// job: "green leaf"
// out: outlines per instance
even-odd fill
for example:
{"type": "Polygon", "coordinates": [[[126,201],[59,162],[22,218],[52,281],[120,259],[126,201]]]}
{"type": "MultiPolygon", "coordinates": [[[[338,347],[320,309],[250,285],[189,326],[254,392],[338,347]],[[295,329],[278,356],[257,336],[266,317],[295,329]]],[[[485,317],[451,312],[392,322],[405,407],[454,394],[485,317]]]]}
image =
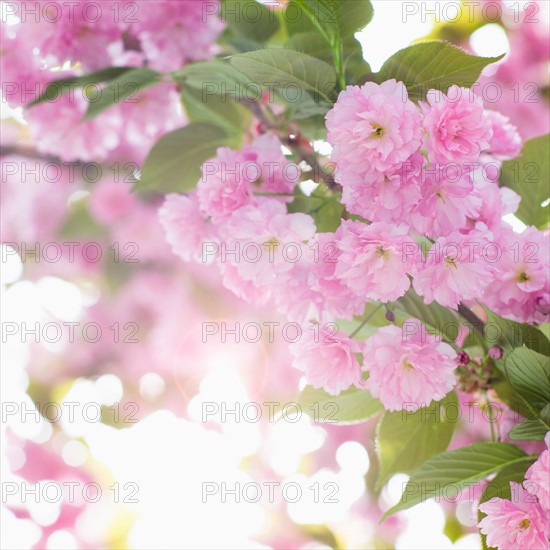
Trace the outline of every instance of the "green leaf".
{"type": "Polygon", "coordinates": [[[129,103],[137,103],[139,100],[133,96],[144,89],[160,82],[162,75],[146,67],[142,67],[124,72],[120,75],[109,80],[106,87],[103,88],[97,100],[89,100],[89,104],[84,119],[88,120],[98,115],[106,110],[113,105],[125,101],[129,103]]]}
{"type": "Polygon", "coordinates": [[[316,224],[318,232],[333,232],[337,229],[341,222],[341,216],[344,210],[344,206],[339,201],[340,195],[334,195],[329,193],[325,186],[319,185],[309,196],[305,195],[297,186],[294,193],[296,197],[293,202],[289,204],[287,208],[289,213],[302,212],[311,215],[316,224]]]}
{"type": "Polygon", "coordinates": [[[141,178],[134,187],[135,190],[151,189],[163,192],[177,191],[182,192],[194,188],[201,175],[201,166],[203,162],[215,156],[217,148],[226,144],[227,136],[225,131],[218,126],[204,123],[192,123],[184,127],[171,132],[165,135],[155,144],[145,161],[141,173],[141,178]]]}
{"type": "Polygon", "coordinates": [[[409,98],[413,101],[425,100],[427,91],[431,89],[436,89],[445,93],[451,85],[470,87],[475,83],[486,66],[502,59],[503,55],[496,57],[479,57],[468,54],[459,48],[448,43],[439,41],[433,41],[415,44],[399,51],[389,58],[383,65],[376,77],[379,83],[393,78],[404,83],[409,93],[409,98]]]}
{"type": "Polygon", "coordinates": [[[395,309],[396,313],[401,312],[404,316],[418,319],[426,326],[428,333],[437,334],[448,341],[454,341],[458,334],[459,320],[447,309],[434,302],[430,304],[425,304],[422,298],[418,296],[412,286],[407,293],[395,302],[395,309]]]}
{"type": "Polygon", "coordinates": [[[356,0],[333,0],[337,7],[338,26],[342,37],[350,37],[367,26],[371,21],[374,15],[374,11],[370,0],[364,0],[359,2],[356,0]]]}
{"type": "Polygon", "coordinates": [[[181,90],[181,97],[188,119],[192,122],[200,122],[211,123],[220,127],[226,131],[228,138],[228,144],[236,149],[240,147],[244,130],[249,127],[251,119],[251,113],[242,106],[227,98],[219,95],[210,95],[204,98],[202,92],[190,87],[181,90]]]}
{"type": "Polygon", "coordinates": [[[233,67],[227,62],[219,60],[211,60],[187,65],[172,75],[182,88],[191,87],[202,92],[204,100],[213,95],[217,95],[237,101],[243,98],[252,101],[257,101],[261,99],[262,90],[261,86],[233,67]]]}
{"type": "Polygon", "coordinates": [[[314,57],[296,51],[281,49],[272,49],[270,50],[260,50],[232,56],[229,60],[231,65],[254,81],[279,91],[283,91],[290,85],[297,85],[301,90],[313,93],[315,97],[320,97],[329,102],[333,101],[335,91],[336,75],[334,69],[326,63],[314,57]]]}
{"type": "Polygon", "coordinates": [[[371,2],[367,0],[292,0],[292,6],[287,9],[289,17],[287,18],[289,30],[292,35],[298,32],[306,32],[316,27],[321,34],[329,39],[353,37],[356,32],[366,27],[373,17],[373,10],[371,2]],[[304,22],[305,17],[309,18],[311,26],[304,22]]]}
{"type": "Polygon", "coordinates": [[[83,200],[73,205],[69,214],[65,219],[58,231],[59,236],[69,238],[73,237],[84,238],[98,237],[106,235],[106,230],[90,213],[87,207],[87,201],[83,200]]]}
{"type": "Polygon", "coordinates": [[[518,210],[515,214],[521,221],[528,225],[533,225],[541,229],[546,228],[550,220],[550,204],[548,200],[550,196],[550,162],[549,158],[550,144],[550,133],[527,141],[526,141],[519,158],[504,162],[501,171],[500,184],[511,188],[521,196],[521,200],[518,210]],[[541,205],[546,201],[545,207],[541,205]]]}
{"type": "Polygon", "coordinates": [[[433,402],[427,407],[418,408],[417,406],[409,412],[405,410],[385,413],[377,427],[376,448],[380,464],[379,476],[377,482],[377,488],[381,487],[391,475],[399,472],[410,473],[419,467],[432,456],[445,450],[450,443],[458,418],[458,402],[456,393],[452,392],[439,402],[433,402]],[[447,406],[453,406],[457,409],[447,416],[446,411],[447,406]]]}
{"type": "Polygon", "coordinates": [[[388,510],[383,516],[382,521],[397,512],[404,510],[435,496],[450,498],[458,495],[460,491],[504,468],[530,459],[519,447],[506,443],[476,443],[472,445],[441,453],[431,458],[412,474],[406,486],[399,503],[388,510]]]}
{"type": "Polygon", "coordinates": [[[487,321],[485,324],[485,332],[486,340],[490,346],[500,346],[505,352],[504,357],[515,348],[525,346],[544,355],[550,355],[550,342],[544,333],[533,326],[525,323],[519,323],[501,317],[496,314],[487,308],[483,306],[487,314],[487,321]]]}
{"type": "Polygon", "coordinates": [[[84,88],[87,86],[94,85],[105,82],[118,77],[135,69],[123,67],[110,67],[83,76],[66,78],[55,80],[48,84],[41,95],[30,103],[27,108],[31,107],[44,102],[56,101],[62,95],[76,88],[84,88]]]}
{"type": "Polygon", "coordinates": [[[550,430],[550,426],[538,420],[527,420],[515,425],[509,433],[508,436],[510,440],[515,441],[544,440],[546,433],[550,430]]]}
{"type": "MultiPolygon", "coordinates": [[[[299,51],[315,57],[324,61],[330,64],[333,62],[331,47],[321,35],[315,31],[309,31],[295,34],[290,37],[284,46],[288,49],[299,51]]],[[[350,37],[343,40],[344,65],[346,74],[346,81],[351,84],[356,83],[372,73],[370,67],[363,57],[363,53],[361,45],[355,38],[350,37]]]]}
{"type": "Polygon", "coordinates": [[[377,399],[373,398],[367,390],[361,390],[354,387],[348,389],[342,392],[337,396],[332,396],[328,394],[322,389],[316,389],[310,386],[306,386],[299,396],[298,402],[304,412],[310,416],[316,422],[335,423],[343,425],[360,423],[365,421],[383,409],[382,405],[377,399]]]}
{"type": "Polygon", "coordinates": [[[523,482],[527,470],[534,461],[536,459],[532,459],[526,459],[520,462],[515,463],[502,469],[485,487],[480,498],[480,503],[485,502],[495,497],[506,499],[511,499],[510,481],[519,483],[523,482]]]}
{"type": "Polygon", "coordinates": [[[232,43],[231,36],[236,36],[249,41],[249,47],[254,48],[255,44],[260,45],[265,42],[279,30],[279,22],[274,9],[263,5],[255,0],[223,0],[221,6],[221,18],[227,25],[224,35],[232,43]]]}
{"type": "Polygon", "coordinates": [[[550,401],[550,358],[527,348],[518,348],[511,352],[508,356],[505,363],[505,372],[510,384],[521,397],[534,408],[535,411],[541,411],[550,401]]]}

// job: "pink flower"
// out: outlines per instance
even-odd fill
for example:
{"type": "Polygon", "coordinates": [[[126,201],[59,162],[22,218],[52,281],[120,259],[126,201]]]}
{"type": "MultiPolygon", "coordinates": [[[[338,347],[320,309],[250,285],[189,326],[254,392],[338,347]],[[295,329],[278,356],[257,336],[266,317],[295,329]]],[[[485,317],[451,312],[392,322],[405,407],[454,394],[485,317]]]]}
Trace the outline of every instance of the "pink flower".
{"type": "MultiPolygon", "coordinates": [[[[527,471],[525,477],[531,483],[535,484],[537,498],[542,509],[547,512],[550,511],[550,451],[547,447],[547,449],[543,451],[538,459],[527,471]]],[[[548,448],[550,447],[550,432],[548,432],[545,439],[548,448]]]]}
{"type": "Polygon", "coordinates": [[[433,400],[439,401],[453,388],[456,382],[454,374],[456,353],[450,345],[443,343],[437,343],[435,336],[428,334],[417,320],[410,319],[404,323],[402,328],[393,325],[380,328],[377,332],[366,340],[363,351],[364,358],[363,367],[370,375],[365,384],[374,397],[378,397],[386,409],[391,411],[403,409],[413,404],[419,407],[427,405],[433,400]]]}
{"type": "Polygon", "coordinates": [[[498,182],[487,181],[481,174],[477,174],[474,181],[475,189],[475,193],[480,199],[480,203],[475,214],[469,213],[469,218],[468,223],[477,227],[481,224],[492,231],[499,233],[503,226],[502,218],[506,215],[515,212],[519,205],[521,198],[518,194],[508,187],[499,187],[498,182]]]}
{"type": "MultiPolygon", "coordinates": [[[[123,121],[117,109],[110,109],[90,120],[82,120],[88,105],[80,90],[76,90],[73,94],[68,93],[63,95],[55,101],[42,103],[27,110],[25,114],[31,134],[36,141],[37,148],[41,153],[55,155],[65,161],[81,160],[86,162],[99,161],[106,159],[112,151],[120,145],[123,121]]],[[[60,78],[65,75],[58,73],[60,78]]]]}
{"type": "Polygon", "coordinates": [[[358,343],[339,332],[335,332],[331,327],[316,325],[303,330],[299,340],[289,346],[291,352],[294,358],[293,366],[305,373],[307,382],[315,388],[322,388],[331,395],[336,395],[352,386],[361,387],[362,381],[361,368],[354,354],[360,352],[358,343]]]}
{"type": "Polygon", "coordinates": [[[336,266],[335,275],[356,294],[358,299],[363,300],[392,301],[404,295],[410,286],[409,274],[415,274],[419,248],[413,239],[407,235],[407,227],[397,227],[382,222],[378,222],[368,225],[358,221],[344,221],[336,233],[340,252],[336,266]]]}
{"type": "Polygon", "coordinates": [[[111,224],[117,222],[137,205],[136,195],[131,192],[131,185],[122,178],[122,181],[115,181],[111,172],[109,176],[104,178],[93,187],[89,202],[89,210],[96,219],[105,224],[111,224]]]}
{"type": "Polygon", "coordinates": [[[454,85],[449,88],[447,95],[437,90],[430,90],[427,95],[428,103],[421,104],[425,116],[423,125],[428,135],[426,141],[429,161],[443,164],[451,162],[461,163],[478,160],[481,151],[488,149],[492,135],[492,126],[484,111],[482,97],[476,97],[471,90],[454,85]]]}
{"type": "Polygon", "coordinates": [[[497,160],[506,160],[515,158],[519,155],[522,147],[522,140],[515,126],[510,121],[508,117],[496,111],[486,110],[485,113],[492,126],[493,134],[489,144],[489,149],[487,153],[497,160]]]}
{"type": "Polygon", "coordinates": [[[491,285],[486,288],[483,299],[486,305],[500,315],[521,322],[534,322],[543,323],[548,321],[548,296],[550,292],[550,282],[547,275],[550,270],[550,253],[547,243],[547,237],[540,231],[533,227],[527,228],[523,233],[519,234],[503,227],[499,234],[498,243],[498,253],[497,261],[493,264],[496,271],[495,279],[491,285]]]}
{"type": "Polygon", "coordinates": [[[502,550],[542,550],[548,548],[548,535],[549,523],[548,514],[543,511],[540,506],[533,498],[532,494],[515,482],[510,482],[513,500],[504,499],[495,497],[479,506],[479,510],[487,515],[479,522],[478,526],[483,534],[487,535],[487,545],[502,550]]]}
{"type": "Polygon", "coordinates": [[[419,153],[414,153],[396,172],[385,174],[374,172],[362,175],[347,173],[343,187],[342,201],[346,206],[347,211],[358,215],[370,221],[382,221],[390,223],[408,223],[410,213],[421,198],[418,174],[424,163],[424,157],[419,153]]]}
{"type": "Polygon", "coordinates": [[[181,257],[184,261],[193,261],[206,263],[209,246],[215,251],[217,246],[213,226],[209,224],[199,210],[195,194],[186,195],[168,194],[158,213],[159,220],[165,232],[166,240],[171,247],[174,253],[181,257]]]}
{"type": "Polygon", "coordinates": [[[362,86],[349,86],[341,93],[333,109],[326,114],[326,122],[328,133],[327,140],[333,145],[332,160],[338,163],[338,180],[345,186],[348,173],[363,176],[373,171],[384,172],[393,172],[414,153],[420,148],[422,139],[420,114],[414,104],[410,101],[404,84],[393,79],[379,85],[369,81],[362,86]]]}
{"type": "Polygon", "coordinates": [[[357,298],[353,290],[345,284],[344,280],[336,275],[336,270],[341,253],[337,233],[318,233],[309,243],[308,247],[311,253],[312,261],[308,280],[302,284],[319,293],[322,303],[322,311],[330,318],[351,318],[362,313],[364,309],[364,301],[357,298]]]}
{"type": "Polygon", "coordinates": [[[422,168],[418,177],[422,195],[420,200],[411,213],[410,218],[413,226],[418,232],[431,238],[447,235],[453,231],[466,227],[469,218],[473,218],[477,214],[481,201],[479,195],[475,192],[471,174],[465,167],[452,164],[446,165],[432,165],[426,169],[422,168]]]}
{"type": "Polygon", "coordinates": [[[225,147],[218,149],[216,158],[204,163],[202,167],[202,175],[197,187],[199,202],[204,213],[216,222],[224,221],[237,209],[248,204],[260,202],[265,199],[253,196],[254,191],[274,193],[291,193],[300,176],[300,171],[297,165],[288,161],[281,152],[281,144],[276,136],[267,134],[256,138],[252,144],[237,152],[225,147]]]}
{"type": "Polygon", "coordinates": [[[268,199],[257,205],[247,205],[234,212],[219,234],[226,239],[220,243],[219,262],[228,263],[236,268],[236,272],[243,280],[252,282],[256,287],[283,285],[291,276],[291,270],[306,256],[304,243],[312,238],[316,231],[313,219],[308,215],[301,213],[288,214],[285,205],[273,199],[268,199]]]}
{"type": "Polygon", "coordinates": [[[11,106],[19,106],[36,98],[38,94],[33,91],[36,85],[40,86],[39,94],[43,89],[43,83],[45,79],[39,74],[42,68],[40,57],[33,53],[33,44],[32,27],[26,25],[10,26],[0,20],[0,41],[2,45],[2,53],[0,57],[0,70],[2,85],[2,95],[11,106]]]}
{"type": "Polygon", "coordinates": [[[461,301],[477,298],[494,281],[494,271],[493,250],[486,247],[488,243],[486,234],[477,231],[465,236],[459,232],[454,232],[445,237],[439,238],[432,246],[423,260],[419,267],[419,272],[413,282],[414,288],[419,295],[424,297],[424,301],[428,304],[435,300],[441,305],[456,309],[461,301]]]}
{"type": "Polygon", "coordinates": [[[182,109],[179,95],[174,85],[166,82],[162,82],[146,89],[114,106],[110,110],[118,112],[120,117],[123,121],[123,126],[120,132],[121,142],[119,146],[113,153],[118,158],[130,159],[141,164],[157,140],[164,134],[178,127],[183,126],[186,122],[182,109]]]}
{"type": "Polygon", "coordinates": [[[40,50],[41,55],[49,61],[48,65],[62,65],[67,61],[71,61],[73,65],[79,62],[86,71],[95,71],[110,65],[112,57],[110,52],[123,47],[121,28],[113,12],[107,15],[107,10],[103,11],[101,7],[93,8],[88,8],[85,2],[75,2],[74,9],[68,9],[62,1],[48,3],[49,21],[46,16],[40,17],[40,23],[35,26],[35,39],[40,50]],[[60,19],[56,20],[60,14],[60,19]]]}
{"type": "Polygon", "coordinates": [[[156,70],[163,72],[175,71],[190,61],[196,60],[207,59],[213,55],[215,41],[225,25],[217,15],[219,7],[213,2],[206,0],[186,0],[182,1],[162,0],[151,2],[147,0],[138,2],[139,10],[136,15],[137,22],[131,26],[130,30],[139,40],[142,49],[151,67],[156,70]]]}

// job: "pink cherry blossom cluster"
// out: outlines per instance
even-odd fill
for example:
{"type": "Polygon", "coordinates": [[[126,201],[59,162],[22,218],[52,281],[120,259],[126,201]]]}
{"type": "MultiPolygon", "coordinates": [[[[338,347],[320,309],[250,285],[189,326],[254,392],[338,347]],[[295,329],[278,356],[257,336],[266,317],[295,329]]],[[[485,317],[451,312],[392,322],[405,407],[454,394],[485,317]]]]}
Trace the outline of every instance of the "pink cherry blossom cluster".
{"type": "MultiPolygon", "coordinates": [[[[0,23],[2,46],[1,66],[3,98],[13,107],[26,106],[41,95],[50,81],[78,76],[108,67],[148,67],[160,71],[176,71],[188,62],[210,58],[215,52],[215,42],[224,25],[220,18],[205,14],[206,0],[114,2],[49,2],[43,6],[34,1],[20,0],[9,4],[12,19],[0,23]]],[[[82,120],[91,100],[79,89],[28,109],[26,115],[30,131],[40,153],[57,156],[64,161],[80,160],[85,162],[124,159],[142,162],[151,147],[162,134],[184,124],[185,120],[174,83],[163,82],[143,90],[115,103],[111,108],[90,120],[82,120]]],[[[107,86],[94,86],[94,94],[104,94],[112,97],[128,90],[111,88],[107,86]]]]}
{"type": "Polygon", "coordinates": [[[152,2],[146,0],[92,3],[85,0],[69,3],[58,1],[49,2],[43,9],[32,0],[17,0],[11,3],[6,12],[14,17],[8,24],[2,24],[4,51],[2,58],[4,81],[19,82],[36,80],[44,68],[54,69],[68,63],[72,66],[79,64],[85,73],[111,66],[148,66],[159,71],[174,71],[191,61],[207,59],[215,53],[215,41],[224,27],[224,23],[212,14],[213,2],[204,0],[159,0],[152,2]]]}
{"type": "Polygon", "coordinates": [[[550,454],[550,431],[545,438],[547,449],[543,451],[535,463],[527,470],[524,484],[510,482],[512,500],[496,497],[480,505],[479,509],[486,515],[478,524],[482,533],[487,536],[487,545],[502,550],[536,550],[547,548],[550,535],[550,454]]]}
{"type": "MultiPolygon", "coordinates": [[[[520,197],[509,189],[499,187],[497,181],[500,162],[519,156],[522,142],[517,131],[504,115],[484,109],[482,100],[466,88],[451,86],[446,94],[432,89],[418,110],[408,98],[407,90],[402,83],[391,80],[380,84],[368,83],[361,87],[351,86],[342,92],[334,108],[327,116],[328,140],[333,146],[332,158],[338,165],[337,179],[343,188],[342,199],[348,211],[375,223],[389,222],[405,228],[405,233],[426,237],[435,243],[424,259],[407,255],[407,267],[401,270],[414,278],[413,287],[429,304],[434,300],[444,306],[456,309],[460,302],[476,299],[487,289],[486,304],[497,312],[518,321],[544,323],[549,313],[547,272],[549,267],[548,249],[542,245],[543,234],[534,227],[518,236],[501,218],[516,211],[520,197]],[[530,248],[537,251],[531,258],[522,253],[530,248]],[[490,257],[483,252],[489,250],[493,252],[490,257]]],[[[388,274],[389,263],[385,262],[385,269],[377,269],[378,275],[394,294],[389,297],[374,284],[369,286],[370,299],[393,300],[402,295],[409,285],[400,288],[388,274]]]]}
{"type": "MultiPolygon", "coordinates": [[[[412,286],[427,304],[435,301],[451,310],[479,299],[500,314],[517,321],[544,322],[549,314],[549,289],[547,276],[550,260],[543,233],[532,227],[518,235],[501,218],[517,209],[520,197],[510,189],[498,187],[497,179],[501,161],[518,156],[523,141],[505,116],[485,109],[480,99],[465,88],[452,86],[446,95],[433,89],[419,107],[409,100],[404,84],[390,80],[379,85],[371,82],[343,90],[326,119],[333,160],[337,165],[336,180],[342,187],[342,200],[348,213],[334,232],[317,232],[313,216],[286,209],[301,174],[284,154],[279,137],[268,133],[258,137],[241,151],[220,148],[216,158],[206,162],[196,191],[187,195],[168,195],[159,217],[174,252],[187,261],[213,260],[221,271],[225,286],[246,301],[271,305],[292,320],[303,324],[352,318],[363,313],[366,302],[390,303],[402,297],[412,286]]],[[[367,387],[390,410],[402,409],[405,402],[439,400],[455,386],[456,352],[430,335],[404,340],[397,325],[382,328],[361,345],[340,331],[320,342],[305,338],[292,346],[296,367],[303,371],[309,384],[335,395],[353,385],[359,388],[367,387]],[[364,383],[362,371],[368,371],[370,376],[364,383]]]]}

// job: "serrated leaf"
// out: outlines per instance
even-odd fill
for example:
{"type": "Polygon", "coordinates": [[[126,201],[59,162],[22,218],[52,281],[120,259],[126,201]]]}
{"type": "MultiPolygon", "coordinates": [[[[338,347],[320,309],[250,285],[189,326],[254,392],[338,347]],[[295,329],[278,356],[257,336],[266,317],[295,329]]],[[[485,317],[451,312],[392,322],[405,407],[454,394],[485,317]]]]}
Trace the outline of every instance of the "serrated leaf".
{"type": "Polygon", "coordinates": [[[222,128],[226,131],[228,138],[228,144],[232,147],[236,149],[240,147],[244,130],[250,126],[251,114],[247,109],[231,100],[219,95],[211,95],[203,97],[202,91],[189,87],[181,90],[181,99],[188,118],[191,122],[201,122],[214,124],[222,128]]]}
{"type": "Polygon", "coordinates": [[[221,6],[221,18],[227,25],[224,35],[225,38],[232,34],[249,41],[249,47],[254,48],[254,45],[259,45],[265,42],[279,30],[279,21],[273,8],[268,7],[255,0],[223,0],[221,6]]]}
{"type": "Polygon", "coordinates": [[[391,412],[386,412],[378,425],[376,437],[376,449],[380,464],[379,476],[377,482],[377,488],[381,487],[391,475],[399,472],[410,473],[414,471],[432,456],[445,450],[450,443],[458,418],[446,415],[445,411],[448,406],[458,406],[456,393],[452,392],[439,402],[432,402],[428,407],[424,407],[414,412],[401,411],[391,412]]]}
{"type": "Polygon", "coordinates": [[[489,345],[502,347],[505,353],[504,357],[515,348],[525,346],[544,355],[550,355],[550,342],[544,333],[533,326],[525,323],[519,323],[501,317],[485,307],[484,308],[487,314],[487,321],[485,324],[485,335],[489,345]]]}
{"type": "Polygon", "coordinates": [[[319,97],[329,102],[333,101],[335,91],[336,75],[334,69],[326,63],[316,58],[297,51],[282,49],[271,49],[269,50],[260,50],[232,56],[229,60],[231,65],[254,81],[277,90],[284,90],[287,85],[295,85],[305,92],[313,93],[315,98],[319,97]]]}
{"type": "Polygon", "coordinates": [[[317,28],[329,39],[352,37],[358,31],[366,27],[373,17],[373,9],[370,0],[292,0],[291,7],[287,8],[289,15],[287,25],[291,33],[304,32],[317,28]],[[308,17],[310,26],[303,20],[308,17]]]}
{"type": "Polygon", "coordinates": [[[527,420],[513,426],[508,435],[508,438],[513,441],[544,440],[546,433],[550,430],[550,426],[538,420],[527,420]]]}
{"type": "Polygon", "coordinates": [[[549,158],[550,144],[550,133],[526,141],[518,158],[504,162],[501,169],[500,184],[511,188],[521,196],[521,202],[515,215],[523,222],[528,225],[533,225],[542,229],[546,228],[550,220],[550,178],[550,162],[549,158]],[[546,201],[546,206],[541,205],[546,201]]]}
{"type": "Polygon", "coordinates": [[[88,120],[93,118],[106,110],[113,105],[124,101],[137,103],[138,99],[132,96],[143,90],[160,82],[162,77],[159,73],[146,67],[142,67],[127,71],[116,77],[109,79],[106,86],[102,89],[98,99],[93,101],[89,100],[89,104],[84,119],[88,120]]]}
{"type": "Polygon", "coordinates": [[[383,65],[376,77],[377,82],[383,82],[393,78],[404,83],[409,93],[409,98],[413,101],[425,100],[427,91],[431,89],[436,89],[446,93],[451,85],[470,87],[475,83],[486,66],[502,59],[503,55],[496,57],[479,57],[471,55],[459,48],[448,43],[440,41],[433,41],[415,44],[399,51],[390,57],[383,65]]]}
{"type": "Polygon", "coordinates": [[[457,318],[447,309],[434,302],[430,304],[425,304],[422,298],[418,296],[412,286],[407,293],[395,302],[395,308],[396,312],[400,312],[406,316],[418,319],[426,326],[428,332],[439,335],[446,340],[450,341],[454,341],[458,332],[459,323],[457,318]]]}
{"type": "Polygon", "coordinates": [[[340,393],[337,397],[326,393],[323,389],[316,389],[310,386],[306,386],[299,396],[298,402],[304,412],[310,416],[316,422],[324,422],[344,425],[364,422],[383,409],[383,405],[366,390],[361,390],[353,387],[340,393]]]}
{"type": "Polygon", "coordinates": [[[541,411],[550,401],[550,359],[547,357],[527,348],[517,348],[509,354],[505,362],[505,372],[510,384],[519,395],[528,403],[533,407],[534,411],[541,411]]]}
{"type": "Polygon", "coordinates": [[[173,78],[184,87],[191,87],[202,92],[203,98],[207,99],[210,95],[220,95],[228,100],[232,99],[237,101],[243,98],[252,101],[260,101],[262,90],[260,85],[256,83],[232,66],[227,62],[219,60],[211,60],[187,65],[173,74],[173,78]]]}
{"type": "Polygon", "coordinates": [[[529,460],[526,454],[517,446],[506,443],[476,443],[472,445],[441,453],[431,458],[412,474],[406,486],[400,501],[383,515],[382,520],[400,511],[404,510],[435,496],[453,498],[462,490],[509,466],[529,460]]]}
{"type": "Polygon", "coordinates": [[[227,134],[221,127],[210,124],[202,123],[192,123],[184,127],[173,131],[165,135],[155,144],[145,161],[141,171],[141,178],[134,187],[135,191],[147,189],[163,192],[177,191],[182,192],[194,188],[200,177],[202,163],[215,156],[218,147],[226,145],[227,141],[227,134]]]}
{"type": "Polygon", "coordinates": [[[128,72],[133,70],[133,68],[121,67],[110,67],[82,76],[65,78],[52,81],[48,84],[41,95],[30,103],[27,108],[30,108],[45,101],[54,101],[62,95],[76,88],[80,88],[101,83],[106,82],[112,79],[117,78],[128,72]]]}

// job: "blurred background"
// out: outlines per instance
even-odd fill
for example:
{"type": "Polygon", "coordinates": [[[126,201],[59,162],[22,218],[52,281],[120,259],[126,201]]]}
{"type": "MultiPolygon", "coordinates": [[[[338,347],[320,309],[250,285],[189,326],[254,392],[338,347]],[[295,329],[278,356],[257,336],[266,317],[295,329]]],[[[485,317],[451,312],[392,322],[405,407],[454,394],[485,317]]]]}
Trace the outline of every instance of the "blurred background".
{"type": "MultiPolygon", "coordinates": [[[[291,365],[281,317],[240,301],[222,287],[216,268],[182,262],[170,251],[156,217],[160,198],[143,198],[131,193],[131,177],[156,138],[186,121],[170,90],[147,111],[147,97],[142,95],[141,135],[128,125],[117,129],[127,137],[94,172],[94,157],[74,162],[44,153],[34,141],[38,131],[59,140],[56,115],[31,120],[21,107],[2,102],[2,164],[1,267],[2,361],[0,385],[2,412],[0,465],[2,474],[1,548],[90,549],[277,548],[284,549],[480,549],[470,498],[457,503],[427,502],[379,524],[380,514],[397,501],[408,476],[396,474],[380,492],[374,489],[377,465],[373,439],[375,421],[348,426],[319,423],[293,405],[304,382],[291,365]],[[262,329],[259,341],[244,332],[247,322],[262,329]]],[[[481,56],[508,55],[482,75],[481,84],[496,83],[500,95],[484,96],[488,107],[507,114],[525,139],[548,132],[549,1],[414,2],[373,0],[375,15],[367,30],[357,34],[373,72],[393,53],[419,39],[445,38],[481,56]]],[[[477,416],[454,433],[452,447],[490,438],[489,425],[477,416]]],[[[4,28],[18,27],[17,16],[7,16],[3,1],[4,28]]],[[[100,139],[91,128],[87,151],[93,151],[100,139]]]]}

